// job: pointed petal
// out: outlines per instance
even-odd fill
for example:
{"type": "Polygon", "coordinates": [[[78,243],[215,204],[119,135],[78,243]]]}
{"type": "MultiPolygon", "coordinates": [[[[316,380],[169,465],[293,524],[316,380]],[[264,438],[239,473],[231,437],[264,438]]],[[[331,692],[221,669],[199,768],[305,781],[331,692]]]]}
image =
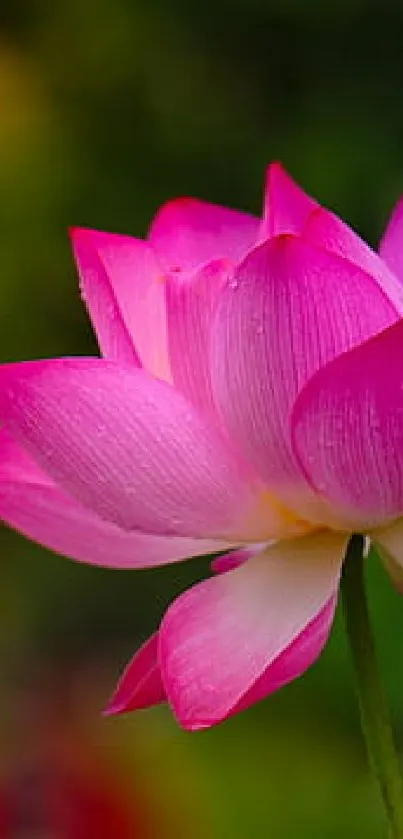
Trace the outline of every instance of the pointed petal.
{"type": "Polygon", "coordinates": [[[270,668],[274,666],[274,687],[287,682],[287,668],[279,659],[300,635],[301,645],[288,673],[293,678],[309,666],[321,650],[331,621],[333,605],[328,602],[337,592],[340,568],[347,540],[342,534],[322,533],[276,544],[235,570],[204,582],[189,590],[170,606],[161,625],[159,659],[167,697],[179,721],[185,728],[194,730],[218,723],[240,707],[248,693],[252,701],[272,691],[270,668]],[[312,646],[302,634],[316,617],[321,628],[312,630],[312,646]],[[324,608],[325,614],[318,618],[324,608]]]}
{"type": "Polygon", "coordinates": [[[400,314],[403,314],[403,290],[402,285],[383,259],[373,250],[346,224],[334,214],[322,208],[318,208],[309,216],[304,231],[304,238],[316,245],[343,257],[359,267],[374,278],[385,295],[393,302],[400,314]]]}
{"type": "Polygon", "coordinates": [[[129,335],[132,347],[132,353],[144,367],[159,378],[170,380],[170,370],[167,350],[164,275],[149,245],[143,241],[127,236],[75,228],[70,235],[79,272],[83,297],[86,303],[104,356],[122,362],[127,360],[126,343],[129,335]]]}
{"type": "Polygon", "coordinates": [[[360,527],[373,527],[403,514],[403,320],[399,322],[376,337],[334,360],[311,380],[300,395],[294,409],[292,421],[294,446],[308,480],[329,503],[342,511],[344,521],[360,527]]]}
{"type": "Polygon", "coordinates": [[[393,211],[390,218],[385,232],[381,241],[379,251],[382,258],[399,279],[403,282],[403,196],[398,202],[393,211]]]}
{"type": "MultiPolygon", "coordinates": [[[[158,632],[149,638],[135,654],[125,669],[114,693],[104,712],[107,715],[114,715],[152,706],[167,700],[162,681],[158,658],[158,632]]],[[[245,562],[253,556],[262,551],[264,544],[248,548],[237,550],[219,556],[211,565],[212,570],[219,574],[232,570],[245,562]]]]}
{"type": "Polygon", "coordinates": [[[110,716],[147,708],[161,703],[166,700],[165,690],[162,682],[158,659],[158,633],[154,633],[136,653],[125,669],[119,681],[116,689],[103,714],[110,716]]]}
{"type": "Polygon", "coordinates": [[[202,419],[181,394],[168,385],[133,367],[120,367],[112,362],[99,359],[71,358],[0,366],[0,416],[13,435],[65,491],[102,518],[128,530],[142,530],[149,533],[219,539],[232,543],[276,537],[277,533],[289,532],[290,525],[276,504],[263,494],[262,485],[251,479],[246,466],[239,461],[216,430],[202,419]]]}
{"type": "Polygon", "coordinates": [[[208,349],[210,342],[211,326],[217,300],[221,290],[231,270],[230,263],[224,260],[219,260],[206,265],[189,274],[171,274],[167,280],[167,315],[169,348],[173,380],[176,387],[184,393],[195,406],[216,419],[217,415],[212,396],[210,373],[210,361],[208,349]]]}
{"type": "MultiPolygon", "coordinates": [[[[231,715],[244,709],[264,698],[299,676],[316,660],[327,640],[334,616],[337,599],[334,594],[303,631],[263,673],[253,686],[233,709],[231,715]]],[[[105,715],[116,715],[154,706],[167,700],[165,689],[163,685],[158,656],[159,633],[155,633],[136,653],[125,669],[110,702],[104,711],[105,715]]],[[[252,557],[252,551],[245,549],[218,558],[211,566],[219,573],[232,570],[252,557]],[[231,557],[237,561],[232,564],[223,562],[231,557]]]]}
{"type": "Polygon", "coordinates": [[[317,202],[303,191],[278,162],[273,162],[268,168],[264,204],[264,217],[261,228],[260,239],[262,240],[283,234],[298,234],[302,233],[306,221],[313,209],[317,206],[317,202]]]}
{"type": "Polygon", "coordinates": [[[99,518],[58,488],[49,476],[41,470],[35,461],[9,434],[3,427],[0,431],[0,518],[9,525],[31,539],[56,552],[76,560],[105,567],[122,568],[140,568],[169,563],[198,555],[205,555],[226,549],[226,543],[180,537],[155,536],[133,531],[127,532],[114,525],[99,518]]]}
{"type": "Polygon", "coordinates": [[[137,354],[132,337],[129,332],[118,304],[116,296],[107,273],[97,251],[92,244],[91,233],[74,227],[70,232],[71,241],[80,277],[80,285],[83,299],[87,307],[90,318],[97,336],[100,349],[104,356],[122,363],[128,362],[140,367],[140,361],[137,354]]]}
{"type": "Polygon", "coordinates": [[[191,198],[179,198],[164,205],[157,214],[150,228],[149,241],[167,271],[178,269],[191,270],[204,263],[223,258],[228,258],[237,263],[257,241],[260,221],[251,215],[191,198]]]}
{"type": "Polygon", "coordinates": [[[212,330],[212,383],[215,402],[232,437],[270,489],[303,515],[307,516],[302,495],[309,492],[305,478],[291,448],[290,415],[297,395],[311,376],[331,359],[375,334],[397,319],[396,308],[388,300],[372,277],[338,256],[317,248],[296,237],[279,237],[261,245],[250,254],[221,294],[212,330]],[[296,488],[300,497],[294,497],[296,488]]]}

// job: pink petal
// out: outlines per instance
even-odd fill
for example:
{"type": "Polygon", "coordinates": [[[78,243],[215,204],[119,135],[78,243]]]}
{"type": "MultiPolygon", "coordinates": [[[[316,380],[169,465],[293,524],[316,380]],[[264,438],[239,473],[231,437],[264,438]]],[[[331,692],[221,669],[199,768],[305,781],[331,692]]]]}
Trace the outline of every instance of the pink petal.
{"type": "Polygon", "coordinates": [[[280,685],[302,673],[320,653],[330,627],[334,604],[329,602],[337,590],[341,564],[347,540],[343,535],[323,532],[300,539],[276,544],[235,570],[199,584],[177,599],[168,610],[161,626],[159,658],[163,681],[169,702],[182,726],[192,731],[220,722],[236,710],[261,698],[280,685]],[[299,648],[289,649],[291,657],[289,666],[281,656],[300,636],[299,648]],[[272,683],[270,670],[273,666],[274,677],[272,683]]]}
{"type": "Polygon", "coordinates": [[[386,230],[381,241],[379,251],[382,258],[393,272],[403,281],[403,198],[401,198],[394,209],[389,220],[386,230]]]}
{"type": "Polygon", "coordinates": [[[322,208],[318,208],[309,217],[304,229],[304,238],[316,245],[345,258],[373,277],[389,299],[393,301],[401,315],[403,312],[403,288],[396,276],[390,271],[386,262],[359,237],[352,229],[332,213],[322,208]]]}
{"type": "Polygon", "coordinates": [[[257,248],[250,254],[221,294],[212,330],[212,380],[214,397],[231,436],[271,490],[306,516],[304,493],[308,493],[306,480],[292,451],[290,421],[292,408],[299,392],[314,373],[333,358],[375,334],[396,320],[397,312],[373,278],[344,259],[317,248],[297,237],[278,237],[257,248]]]}
{"type": "Polygon", "coordinates": [[[387,527],[376,529],[370,534],[390,575],[398,591],[403,595],[403,519],[399,518],[387,527]]]}
{"type": "Polygon", "coordinates": [[[224,554],[217,557],[212,561],[211,566],[212,571],[219,574],[233,570],[263,551],[268,546],[264,543],[257,543],[257,544],[238,549],[224,554]]]}
{"type": "Polygon", "coordinates": [[[222,539],[232,543],[270,538],[271,529],[282,534],[289,525],[275,504],[262,495],[262,486],[249,478],[249,474],[214,428],[206,424],[184,397],[170,386],[133,367],[120,367],[112,362],[99,359],[73,358],[5,365],[0,368],[0,416],[10,431],[64,490],[99,516],[127,530],[140,530],[157,534],[222,539]]]}
{"type": "Polygon", "coordinates": [[[165,268],[170,271],[177,269],[191,270],[203,263],[224,258],[228,258],[235,262],[239,261],[257,240],[260,220],[250,215],[191,198],[179,198],[164,205],[157,214],[150,228],[149,241],[165,268]]]}
{"type": "MultiPolygon", "coordinates": [[[[135,654],[123,672],[113,696],[104,712],[107,715],[115,715],[138,709],[151,707],[166,700],[166,696],[162,681],[158,658],[158,639],[159,633],[157,632],[149,638],[135,654]]],[[[212,569],[218,573],[222,573],[232,570],[245,562],[253,556],[262,551],[265,545],[260,545],[242,549],[236,550],[218,557],[211,565],[212,569]]]]}
{"type": "Polygon", "coordinates": [[[148,370],[160,378],[170,380],[170,370],[167,350],[164,275],[150,247],[143,241],[126,236],[76,228],[72,232],[71,237],[81,282],[82,293],[87,305],[104,356],[122,362],[130,359],[126,344],[130,338],[132,356],[148,370]]]}
{"type": "MultiPolygon", "coordinates": [[[[337,599],[334,594],[326,604],[300,634],[263,673],[253,686],[233,709],[231,715],[240,711],[265,698],[299,676],[314,663],[325,645],[333,622],[337,599]]],[[[123,672],[116,689],[104,712],[107,715],[116,715],[155,706],[167,700],[165,689],[162,680],[158,657],[159,633],[154,633],[136,653],[123,672]]],[[[240,550],[231,555],[241,554],[240,550]]]]}
{"type": "Polygon", "coordinates": [[[211,388],[209,356],[208,349],[210,342],[211,325],[217,299],[222,288],[231,271],[230,262],[223,260],[209,263],[189,274],[171,274],[167,280],[167,315],[169,348],[173,380],[176,387],[184,393],[197,408],[207,412],[215,419],[216,415],[211,388]]]}
{"type": "Polygon", "coordinates": [[[34,460],[9,434],[3,427],[0,431],[0,518],[8,524],[29,538],[56,552],[86,563],[115,568],[138,568],[169,563],[197,555],[206,555],[226,549],[225,543],[179,537],[154,536],[134,531],[127,532],[113,524],[99,518],[76,502],[59,488],[38,466],[34,460]]]}
{"type": "MultiPolygon", "coordinates": [[[[304,630],[264,672],[253,686],[233,709],[231,715],[253,704],[296,678],[316,660],[327,640],[334,616],[337,599],[334,594],[313,620],[309,622],[304,630]]],[[[158,656],[159,633],[154,633],[136,653],[123,672],[113,696],[104,712],[107,715],[116,715],[157,705],[167,700],[162,680],[158,656]]],[[[220,557],[212,563],[212,568],[220,573],[232,570],[260,552],[264,546],[252,550],[248,549],[238,550],[220,557]]]]}
{"type": "Polygon", "coordinates": [[[140,362],[132,339],[118,304],[114,290],[98,252],[93,245],[92,238],[93,232],[73,228],[70,232],[73,249],[80,276],[80,283],[82,295],[98,338],[100,348],[104,356],[122,362],[134,363],[139,366],[140,362]]]}
{"type": "Polygon", "coordinates": [[[317,206],[317,202],[305,193],[288,174],[279,162],[275,162],[268,166],[264,205],[264,216],[260,236],[262,240],[286,233],[298,234],[302,232],[306,221],[313,209],[317,206]]]}
{"type": "Polygon", "coordinates": [[[322,608],[295,639],[262,674],[253,687],[245,695],[234,709],[232,713],[236,713],[247,708],[266,697],[300,676],[315,662],[321,653],[328,639],[333,622],[337,603],[337,595],[333,594],[322,608]]]}
{"type": "Polygon", "coordinates": [[[104,712],[105,715],[116,715],[157,705],[166,700],[165,690],[162,682],[158,659],[158,633],[155,633],[145,642],[128,664],[121,677],[114,693],[104,712]]]}
{"type": "Polygon", "coordinates": [[[299,396],[292,418],[294,446],[308,480],[329,503],[342,511],[343,520],[361,528],[378,525],[403,514],[403,322],[402,320],[378,336],[333,361],[313,378],[299,396]]]}

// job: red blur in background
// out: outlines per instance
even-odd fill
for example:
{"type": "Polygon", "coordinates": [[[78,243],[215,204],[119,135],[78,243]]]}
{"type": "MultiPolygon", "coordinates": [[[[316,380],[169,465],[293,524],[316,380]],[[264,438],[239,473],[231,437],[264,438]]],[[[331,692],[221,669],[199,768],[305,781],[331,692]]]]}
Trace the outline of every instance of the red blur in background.
{"type": "Polygon", "coordinates": [[[39,667],[34,683],[13,690],[10,697],[12,709],[10,730],[12,745],[11,753],[0,778],[0,839],[153,839],[162,834],[157,828],[150,800],[146,801],[144,791],[136,791],[136,779],[131,772],[130,783],[119,760],[111,760],[111,756],[96,736],[100,729],[93,725],[98,716],[93,708],[90,715],[85,714],[85,701],[77,703],[75,697],[88,695],[88,685],[83,684],[83,673],[73,675],[66,669],[55,678],[54,665],[51,677],[39,667]]]}

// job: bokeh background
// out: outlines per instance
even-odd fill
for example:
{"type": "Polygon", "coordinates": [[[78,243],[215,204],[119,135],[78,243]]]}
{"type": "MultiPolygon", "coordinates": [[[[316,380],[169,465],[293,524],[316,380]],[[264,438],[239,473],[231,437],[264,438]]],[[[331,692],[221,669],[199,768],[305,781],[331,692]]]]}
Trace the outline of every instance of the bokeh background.
{"type": "MultiPolygon", "coordinates": [[[[80,299],[65,230],[74,224],[143,236],[159,203],[182,193],[259,213],[264,168],[269,159],[280,158],[302,185],[376,244],[393,203],[403,191],[403,5],[391,2],[290,0],[216,0],[210,4],[157,0],[8,0],[0,8],[0,358],[6,360],[97,352],[80,299]]],[[[99,716],[124,662],[157,623],[171,597],[208,573],[208,559],[154,571],[128,572],[95,569],[55,556],[3,528],[0,532],[0,837],[22,839],[187,839],[243,839],[251,837],[330,839],[385,836],[378,796],[367,771],[340,614],[330,643],[320,661],[303,679],[215,730],[191,735],[179,730],[165,707],[113,721],[99,716]]],[[[403,604],[373,556],[368,567],[368,584],[381,661],[400,740],[403,745],[403,604]]]]}

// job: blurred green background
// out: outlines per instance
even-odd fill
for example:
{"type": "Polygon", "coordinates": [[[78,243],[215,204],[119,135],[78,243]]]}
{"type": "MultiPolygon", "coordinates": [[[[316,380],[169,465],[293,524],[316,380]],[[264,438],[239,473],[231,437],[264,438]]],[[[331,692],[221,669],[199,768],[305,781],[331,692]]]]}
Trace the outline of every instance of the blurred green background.
{"type": "MultiPolygon", "coordinates": [[[[264,169],[269,159],[280,158],[301,184],[376,244],[392,205],[403,190],[403,5],[347,0],[326,3],[292,0],[217,0],[212,4],[192,4],[179,0],[11,0],[0,9],[0,356],[4,360],[97,352],[79,296],[66,233],[69,224],[143,235],[159,204],[177,194],[191,195],[259,213],[264,169]]],[[[127,658],[154,627],[173,596],[208,573],[207,559],[149,572],[106,571],[80,565],[52,555],[2,527],[0,605],[0,838],[2,796],[51,759],[87,780],[100,772],[99,789],[111,789],[114,778],[127,806],[136,810],[126,834],[113,827],[106,839],[152,835],[168,839],[244,839],[251,836],[295,838],[384,837],[385,830],[377,792],[369,778],[354,699],[350,666],[339,615],[330,644],[318,664],[300,681],[213,731],[190,735],[179,730],[165,707],[113,721],[99,715],[127,658]]],[[[403,603],[372,556],[368,571],[370,595],[383,670],[401,744],[403,740],[403,603]]],[[[29,814],[12,836],[33,839],[44,834],[29,822],[29,814]]],[[[102,833],[87,827],[87,839],[102,833]]]]}

